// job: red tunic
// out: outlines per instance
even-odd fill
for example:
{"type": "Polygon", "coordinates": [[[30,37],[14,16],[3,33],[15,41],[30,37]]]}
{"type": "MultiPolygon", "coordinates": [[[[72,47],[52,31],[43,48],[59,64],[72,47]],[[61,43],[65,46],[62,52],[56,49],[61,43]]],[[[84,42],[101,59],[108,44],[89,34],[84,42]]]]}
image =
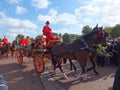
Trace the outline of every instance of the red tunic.
{"type": "Polygon", "coordinates": [[[22,46],[26,46],[28,43],[27,39],[23,38],[20,40],[20,45],[22,46]]]}
{"type": "Polygon", "coordinates": [[[43,29],[43,33],[47,38],[47,42],[49,42],[51,40],[55,40],[55,37],[52,33],[52,31],[50,27],[48,26],[44,26],[43,29]]]}

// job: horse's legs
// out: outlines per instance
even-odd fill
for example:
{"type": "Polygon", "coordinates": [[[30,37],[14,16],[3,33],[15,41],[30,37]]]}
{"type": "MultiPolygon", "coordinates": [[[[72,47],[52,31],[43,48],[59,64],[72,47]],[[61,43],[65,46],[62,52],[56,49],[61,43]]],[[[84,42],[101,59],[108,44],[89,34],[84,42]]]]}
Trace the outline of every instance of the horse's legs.
{"type": "Polygon", "coordinates": [[[81,75],[85,74],[86,71],[85,70],[86,64],[84,64],[80,67],[82,68],[82,72],[81,75]]]}
{"type": "Polygon", "coordinates": [[[93,59],[94,58],[90,58],[90,62],[91,62],[93,66],[87,69],[87,71],[91,71],[93,68],[93,70],[96,75],[100,75],[99,74],[96,70],[96,65],[93,59]]]}
{"type": "Polygon", "coordinates": [[[93,70],[96,75],[100,75],[99,74],[96,70],[96,66],[94,60],[92,59],[90,60],[93,65],[93,70]]]}
{"type": "Polygon", "coordinates": [[[65,78],[66,79],[68,79],[67,75],[63,72],[61,64],[61,59],[59,59],[53,64],[54,66],[54,71],[55,71],[57,67],[58,67],[62,74],[65,78]]]}
{"type": "Polygon", "coordinates": [[[85,81],[89,79],[86,73],[85,66],[86,68],[86,63],[85,63],[81,66],[82,70],[81,76],[82,75],[81,77],[84,79],[82,80],[86,80],[85,81]]]}
{"type": "Polygon", "coordinates": [[[62,74],[63,72],[62,67],[60,62],[58,62],[58,66],[61,72],[62,74]]]}
{"type": "Polygon", "coordinates": [[[59,63],[58,61],[58,66],[61,72],[65,78],[66,79],[68,79],[67,75],[63,72],[61,65],[60,61],[59,63]]]}
{"type": "Polygon", "coordinates": [[[69,60],[70,64],[70,68],[71,72],[73,67],[76,72],[76,67],[72,61],[73,60],[69,60]]]}

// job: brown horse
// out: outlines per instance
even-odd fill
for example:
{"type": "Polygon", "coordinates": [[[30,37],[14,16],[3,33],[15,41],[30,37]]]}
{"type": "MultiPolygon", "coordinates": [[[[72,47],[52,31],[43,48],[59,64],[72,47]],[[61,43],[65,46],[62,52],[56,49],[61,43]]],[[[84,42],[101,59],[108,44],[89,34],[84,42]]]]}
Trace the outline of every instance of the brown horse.
{"type": "Polygon", "coordinates": [[[62,58],[66,58],[70,60],[77,60],[82,69],[82,74],[85,74],[85,64],[90,57],[91,55],[91,51],[93,50],[92,47],[94,44],[104,43],[106,42],[106,38],[108,35],[109,34],[105,32],[102,27],[100,27],[96,26],[91,32],[80,38],[72,42],[65,44],[57,44],[53,46],[51,50],[52,58],[52,60],[53,58],[55,62],[55,59],[58,63],[61,59],[62,58]]]}

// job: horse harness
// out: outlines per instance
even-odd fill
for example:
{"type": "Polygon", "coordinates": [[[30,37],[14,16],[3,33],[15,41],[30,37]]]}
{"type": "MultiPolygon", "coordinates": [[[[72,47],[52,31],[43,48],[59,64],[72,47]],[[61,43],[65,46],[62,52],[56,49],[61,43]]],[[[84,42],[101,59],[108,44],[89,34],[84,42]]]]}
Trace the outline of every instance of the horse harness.
{"type": "Polygon", "coordinates": [[[82,43],[83,47],[81,47],[81,48],[76,50],[74,49],[72,43],[70,47],[73,49],[70,51],[70,52],[74,58],[74,59],[78,59],[77,58],[74,53],[75,52],[86,49],[91,50],[91,49],[88,45],[86,41],[82,38],[81,39],[80,37],[79,42],[82,43]]]}

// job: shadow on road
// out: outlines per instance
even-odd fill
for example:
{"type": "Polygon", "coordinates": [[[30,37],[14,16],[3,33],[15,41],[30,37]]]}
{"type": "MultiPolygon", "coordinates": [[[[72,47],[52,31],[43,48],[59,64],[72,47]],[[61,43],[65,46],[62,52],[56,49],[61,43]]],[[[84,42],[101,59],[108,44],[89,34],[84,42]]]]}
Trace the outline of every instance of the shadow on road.
{"type": "MultiPolygon", "coordinates": [[[[99,67],[97,66],[96,68],[100,75],[98,76],[95,75],[93,71],[91,71],[87,72],[88,77],[90,77],[90,79],[86,81],[84,81],[81,77],[80,72],[81,74],[81,68],[77,65],[76,64],[77,68],[77,71],[72,71],[72,72],[68,69],[70,69],[69,64],[65,65],[63,69],[64,69],[65,72],[69,78],[68,80],[65,80],[63,76],[61,74],[60,76],[60,71],[58,75],[57,73],[54,77],[65,89],[66,90],[76,90],[74,89],[76,88],[72,89],[69,88],[74,87],[74,85],[77,87],[81,85],[82,84],[83,86],[83,83],[86,84],[86,88],[88,84],[89,83],[93,83],[93,82],[97,85],[99,82],[102,86],[102,83],[104,87],[105,85],[105,83],[107,88],[107,84],[109,88],[106,90],[112,90],[113,78],[114,80],[115,73],[117,69],[115,66],[111,65],[107,65],[103,67],[99,67]],[[108,80],[110,79],[111,81],[108,80]],[[68,70],[66,70],[67,68],[68,70]]],[[[92,90],[91,88],[88,90],[92,90]]],[[[86,89],[82,89],[80,90],[84,90],[86,89]]],[[[95,86],[94,84],[93,86],[95,86]]]]}
{"type": "Polygon", "coordinates": [[[40,90],[41,87],[43,90],[45,90],[42,83],[41,84],[40,79],[37,74],[34,70],[33,65],[34,64],[28,61],[24,61],[26,62],[21,65],[17,64],[17,61],[13,60],[9,60],[9,59],[7,60],[0,60],[0,75],[1,73],[6,81],[7,81],[8,87],[9,90],[40,90]]]}

